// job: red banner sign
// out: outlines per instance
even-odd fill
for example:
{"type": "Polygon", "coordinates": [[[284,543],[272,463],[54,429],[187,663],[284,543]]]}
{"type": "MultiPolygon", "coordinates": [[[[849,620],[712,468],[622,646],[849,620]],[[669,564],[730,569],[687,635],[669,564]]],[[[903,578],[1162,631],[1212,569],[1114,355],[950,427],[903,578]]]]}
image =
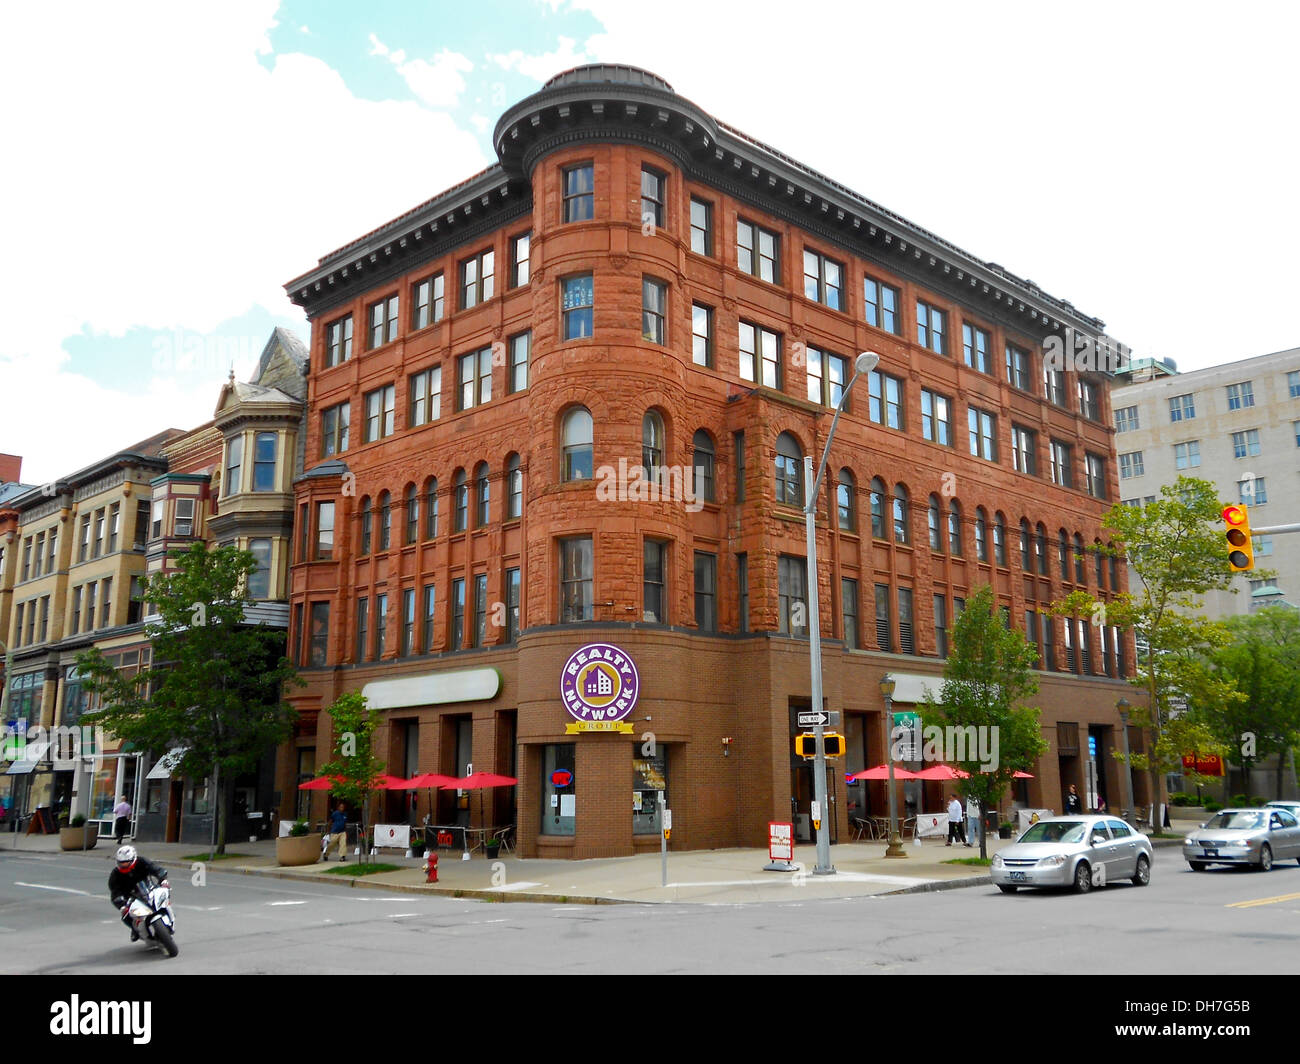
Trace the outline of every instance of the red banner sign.
{"type": "Polygon", "coordinates": [[[1207,755],[1192,754],[1182,756],[1183,769],[1200,775],[1220,777],[1227,775],[1221,756],[1216,755],[1207,755]]]}

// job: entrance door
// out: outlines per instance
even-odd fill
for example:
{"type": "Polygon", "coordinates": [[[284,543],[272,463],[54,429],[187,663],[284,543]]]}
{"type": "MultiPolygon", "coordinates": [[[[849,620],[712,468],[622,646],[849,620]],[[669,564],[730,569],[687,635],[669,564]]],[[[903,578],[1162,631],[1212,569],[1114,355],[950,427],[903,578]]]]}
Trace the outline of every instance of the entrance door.
{"type": "MultiPolygon", "coordinates": [[[[794,818],[796,839],[805,842],[816,842],[816,833],[811,820],[812,803],[816,798],[815,791],[814,762],[802,761],[794,767],[793,777],[792,814],[794,818]]],[[[838,843],[836,812],[841,795],[837,786],[838,771],[833,760],[826,763],[826,788],[828,809],[823,811],[823,818],[829,821],[830,844],[838,843]]]]}

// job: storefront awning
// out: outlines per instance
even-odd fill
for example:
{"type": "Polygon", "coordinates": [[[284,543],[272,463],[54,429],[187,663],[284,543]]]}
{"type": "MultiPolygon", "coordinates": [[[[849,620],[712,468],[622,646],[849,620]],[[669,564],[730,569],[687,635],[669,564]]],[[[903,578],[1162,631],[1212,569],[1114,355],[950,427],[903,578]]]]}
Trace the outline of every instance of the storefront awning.
{"type": "Polygon", "coordinates": [[[189,749],[182,747],[170,750],[156,762],[146,777],[147,780],[159,780],[169,778],[181,760],[189,749]]]}
{"type": "Polygon", "coordinates": [[[49,742],[28,744],[23,751],[23,756],[11,764],[6,774],[13,775],[32,773],[44,758],[51,745],[49,742]]]}

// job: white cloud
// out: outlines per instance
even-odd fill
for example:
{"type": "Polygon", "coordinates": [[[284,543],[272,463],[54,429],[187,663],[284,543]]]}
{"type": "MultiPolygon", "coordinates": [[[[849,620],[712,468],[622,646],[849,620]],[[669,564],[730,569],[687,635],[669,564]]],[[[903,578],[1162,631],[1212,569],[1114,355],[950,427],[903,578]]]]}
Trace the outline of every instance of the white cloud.
{"type": "Polygon", "coordinates": [[[209,418],[225,373],[98,384],[71,372],[61,341],[84,330],[120,337],[133,327],[210,332],[215,325],[260,304],[273,314],[301,318],[285,297],[282,283],[310,269],[320,257],[486,166],[476,135],[415,102],[358,100],[328,64],[301,54],[277,54],[269,70],[257,58],[274,23],[275,0],[216,9],[161,3],[124,10],[91,3],[76,8],[73,33],[65,9],[38,5],[6,8],[0,40],[0,97],[12,102],[0,112],[1,142],[21,146],[24,164],[5,167],[5,202],[23,206],[0,213],[0,289],[14,308],[0,334],[0,395],[13,397],[0,421],[0,451],[26,455],[24,478],[53,479],[170,424],[188,428],[209,418]],[[401,165],[386,165],[372,152],[401,145],[401,165]],[[58,40],[58,61],[30,42],[58,40]]]}
{"type": "Polygon", "coordinates": [[[430,107],[449,109],[458,106],[460,96],[467,86],[462,75],[470,73],[475,69],[473,62],[463,55],[444,49],[435,55],[431,62],[421,59],[407,60],[405,50],[391,50],[374,34],[370,34],[372,49],[370,54],[387,58],[404,80],[413,94],[430,107]]]}
{"type": "Polygon", "coordinates": [[[527,54],[517,49],[504,53],[489,54],[488,59],[506,70],[518,70],[521,74],[539,81],[544,81],[564,70],[595,61],[594,57],[584,48],[576,48],[576,40],[560,35],[558,48],[550,53],[538,54],[527,54]]]}

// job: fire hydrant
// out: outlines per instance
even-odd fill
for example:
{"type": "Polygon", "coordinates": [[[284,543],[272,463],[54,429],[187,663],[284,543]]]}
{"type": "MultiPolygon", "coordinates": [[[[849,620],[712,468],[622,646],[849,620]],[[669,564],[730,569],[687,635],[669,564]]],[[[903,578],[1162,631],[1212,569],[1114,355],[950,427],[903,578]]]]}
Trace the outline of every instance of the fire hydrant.
{"type": "Polygon", "coordinates": [[[436,851],[430,851],[426,853],[425,867],[426,875],[426,882],[430,883],[434,883],[438,882],[438,855],[436,851]]]}

